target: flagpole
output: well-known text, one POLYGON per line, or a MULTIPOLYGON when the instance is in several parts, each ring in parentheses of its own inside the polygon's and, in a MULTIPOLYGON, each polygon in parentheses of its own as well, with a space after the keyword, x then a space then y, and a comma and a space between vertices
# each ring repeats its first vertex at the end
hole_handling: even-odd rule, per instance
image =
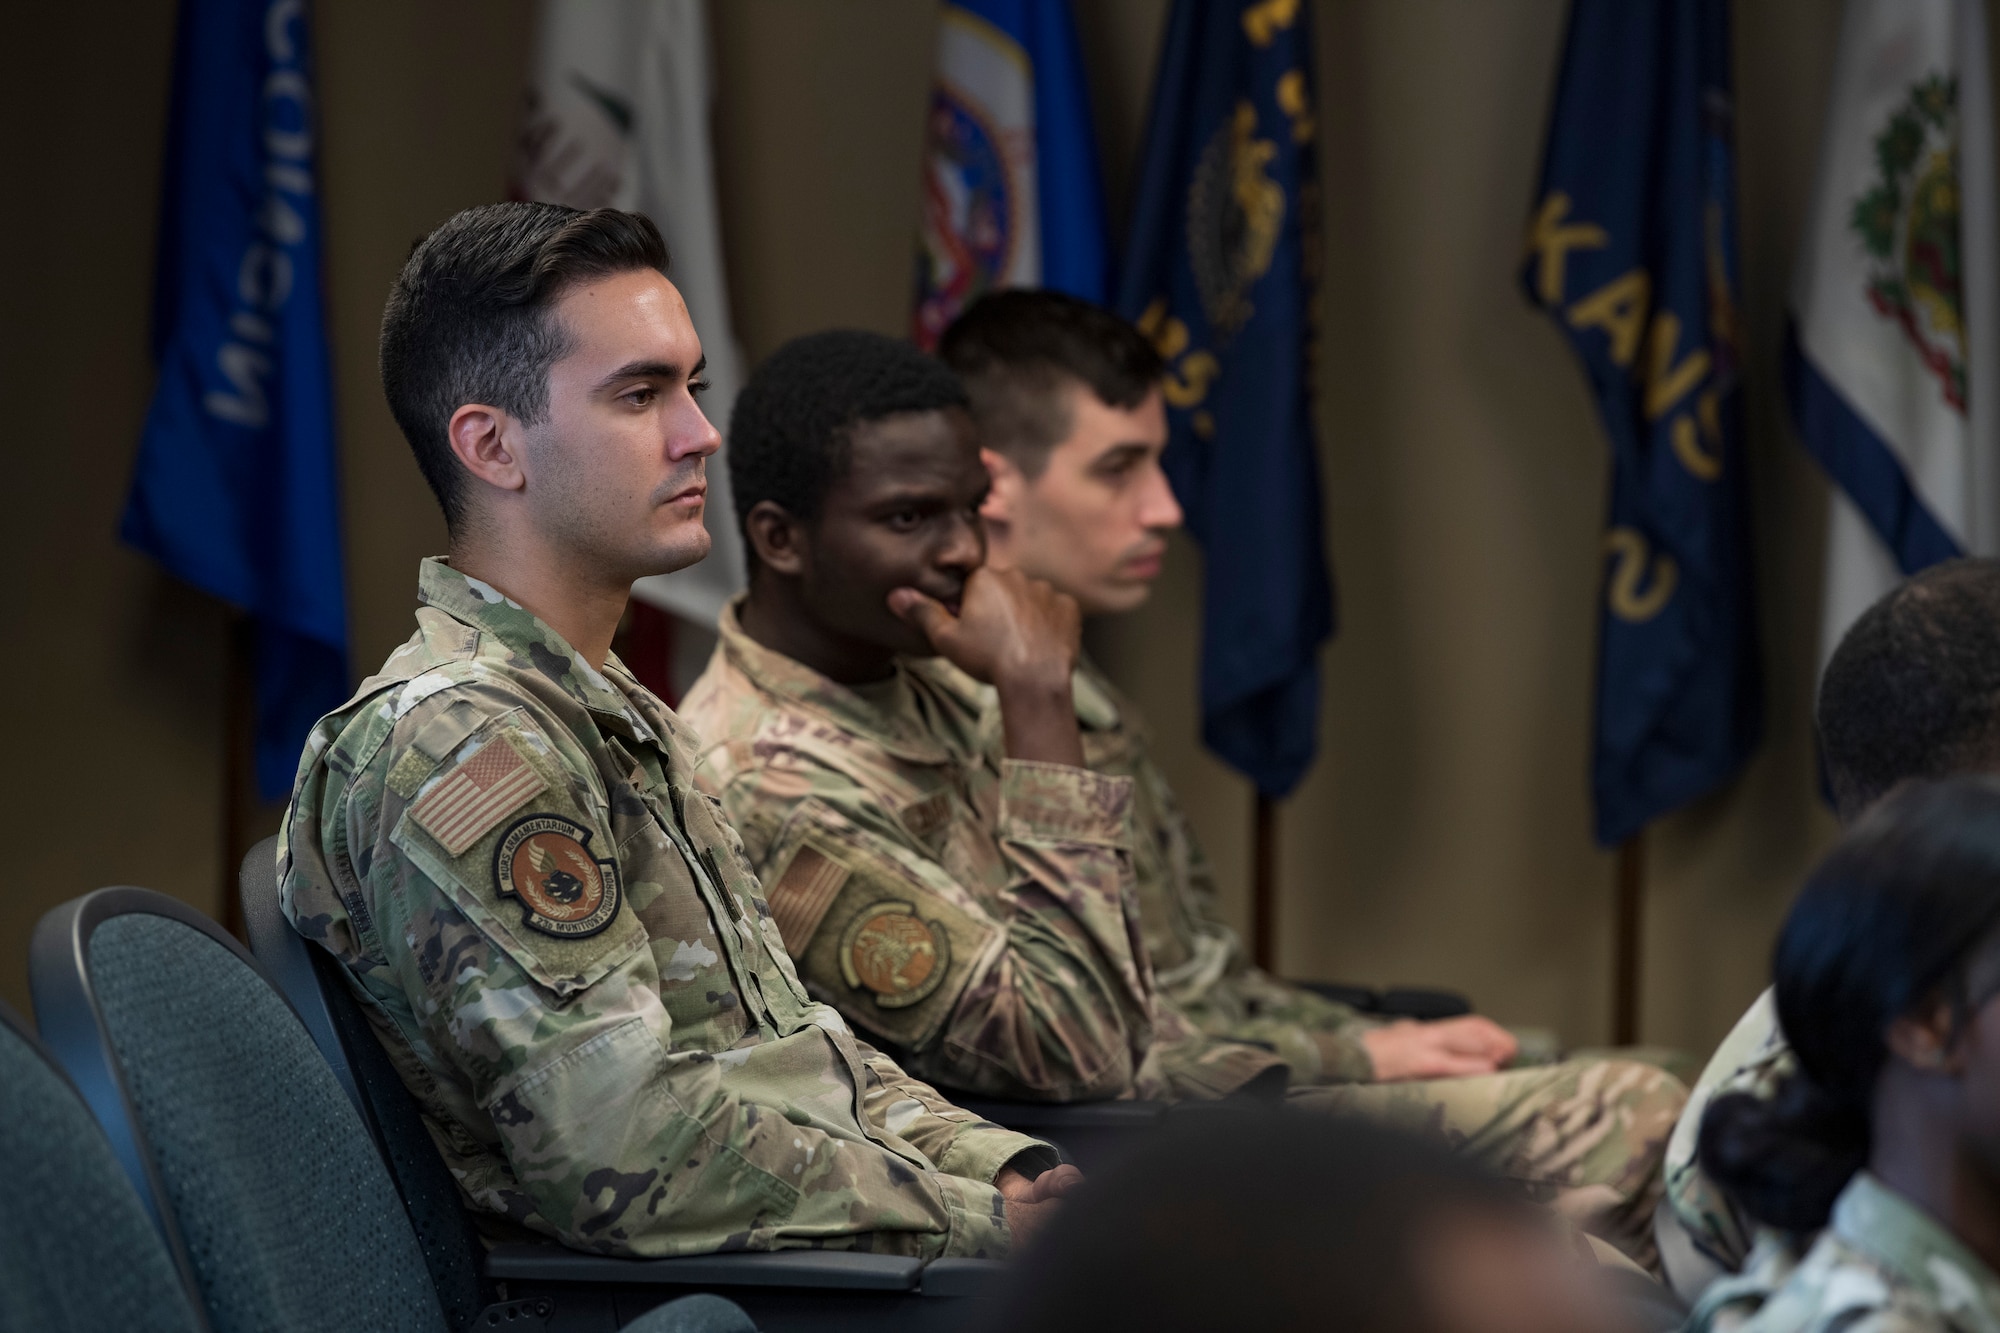
POLYGON ((1268 972, 1275 972, 1275 884, 1276 802, 1259 790, 1254 796, 1253 817, 1252 880, 1251 886, 1253 959, 1257 967, 1268 972))
POLYGON ((1640 970, 1645 879, 1643 831, 1622 842, 1618 853, 1614 931, 1613 1044, 1623 1046, 1633 1045, 1638 1041, 1640 970))

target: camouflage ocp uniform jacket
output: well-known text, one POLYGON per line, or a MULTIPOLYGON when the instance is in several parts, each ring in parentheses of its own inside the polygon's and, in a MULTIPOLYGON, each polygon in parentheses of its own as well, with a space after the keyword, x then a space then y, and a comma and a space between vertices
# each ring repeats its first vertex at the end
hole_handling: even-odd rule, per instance
POLYGON ((1129 778, 987 755, 978 738, 979 713, 943 684, 941 662, 902 659, 888 681, 856 690, 844 687, 746 637, 731 607, 722 618, 720 643, 682 710, 707 747, 696 777, 718 795, 767 884, 779 929, 812 990, 895 1050, 910 1069, 941 1083, 990 1095, 1061 1101, 1122 1095, 1217 1097, 1278 1069, 1280 1061, 1261 1049, 1208 1039, 1157 1003, 1133 900, 1129 778))
MULTIPOLYGON (((1077 667, 1073 691, 1088 766, 1098 773, 1127 778, 1133 783, 1134 869, 1144 941, 1161 991, 1194 1024, 1213 1035, 1266 1044, 1285 1060, 1299 1084, 1361 1082, 1373 1078, 1373 1064, 1361 1041, 1362 1034, 1379 1023, 1356 1010, 1276 978, 1250 965, 1234 932, 1221 920, 1211 868, 1165 776, 1150 757, 1149 731, 1135 708, 1087 658, 1077 667)), ((980 741, 989 755, 998 755, 1004 739, 996 692, 941 661, 935 674, 965 708, 980 711, 980 741)))
POLYGON ((1686 1333, 2000 1333, 2000 1277, 1936 1219, 1865 1171, 1857 1174, 1838 1197, 1829 1224, 1800 1260, 1772 1233, 1759 1240, 1741 1276, 1722 1279, 1710 1287, 1685 1326, 1686 1333))
POLYGON ((554 631, 498 592, 432 559, 421 567, 417 634, 311 735, 286 820, 280 863, 283 908, 300 932, 342 960, 452 1170, 476 1207, 582 1248, 639 1257, 812 1245, 915 1254, 1001 1255, 1009 1244, 1002 1206, 991 1179, 1011 1160, 1031 1172, 1056 1160, 1050 1148, 961 1111, 856 1037, 836 1012, 805 995, 739 843, 711 802, 692 787, 685 728, 614 659, 595 672, 554 631))

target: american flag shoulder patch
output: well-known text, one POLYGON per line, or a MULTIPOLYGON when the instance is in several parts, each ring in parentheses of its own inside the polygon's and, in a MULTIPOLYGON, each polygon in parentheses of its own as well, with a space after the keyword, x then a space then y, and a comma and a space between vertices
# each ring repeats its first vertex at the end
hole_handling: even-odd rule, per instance
POLYGON ((768 902, 786 948, 795 958, 801 957, 851 872, 848 866, 822 852, 817 846, 809 842, 800 846, 783 873, 769 891, 768 902))
POLYGON ((482 744, 411 806, 411 819, 434 838, 451 857, 461 855, 505 816, 548 786, 545 780, 506 736, 501 736, 482 744))

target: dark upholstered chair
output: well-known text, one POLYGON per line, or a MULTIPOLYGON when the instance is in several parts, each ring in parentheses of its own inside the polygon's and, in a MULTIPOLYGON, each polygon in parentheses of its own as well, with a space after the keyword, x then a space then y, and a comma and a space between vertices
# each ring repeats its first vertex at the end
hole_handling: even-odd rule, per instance
POLYGON ((6 1188, 0 1191, 0 1329, 10 1333, 93 1333, 104 1328, 136 1333, 199 1333, 207 1327, 196 1310, 187 1276, 176 1262, 103 1133, 73 1087, 10 1008, 0 1004, 0 1155, 8 1163, 6 1188))
POLYGON ((241 867, 239 884, 247 936, 258 962, 291 1002, 328 1067, 353 1100, 406 1205, 439 1290, 547 1303, 564 1328, 610 1328, 628 1312, 692 1290, 721 1294, 740 1304, 766 1333, 790 1330, 868 1330, 873 1333, 962 1327, 972 1316, 968 1300, 979 1297, 1000 1266, 988 1261, 949 1258, 928 1263, 897 1256, 810 1250, 633 1260, 580 1253, 551 1242, 509 1243, 487 1249, 476 1239, 459 1192, 421 1120, 418 1109, 372 1031, 336 960, 298 935, 279 909, 274 838, 254 846, 241 867))
MULTIPOLYGON (((452 1319, 366 1126, 288 1004, 244 949, 206 917, 176 900, 142 889, 113 887, 74 900, 43 917, 32 942, 31 981, 42 1038, 76 1084, 172 1253, 181 1254, 215 1333, 347 1333, 444 1333, 474 1326, 549 1328, 554 1308, 532 1299, 478 1306, 454 1294, 452 1319)), ((755 1327, 726 1301, 660 1307, 629 1327, 657 1333, 735 1333, 755 1327)))

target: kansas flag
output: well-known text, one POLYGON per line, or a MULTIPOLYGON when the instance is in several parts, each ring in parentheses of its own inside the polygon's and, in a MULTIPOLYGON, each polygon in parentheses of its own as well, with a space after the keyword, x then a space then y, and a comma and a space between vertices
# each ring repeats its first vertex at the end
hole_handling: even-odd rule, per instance
POLYGON ((1170 365, 1164 388, 1172 437, 1164 461, 1191 534, 1206 551, 1201 697, 1204 742, 1269 796, 1284 796, 1299 783, 1316 753, 1319 692, 1318 650, 1334 631, 1333 591, 1324 551, 1314 417, 1320 241, 1309 6, 1296 0, 1175 0, 1150 117, 1129 248, 1119 287, 1118 307, 1151 337, 1170 365))
POLYGON ((1609 516, 1604 536, 1593 773, 1596 837, 1606 845, 1624 841, 1652 819, 1716 788, 1736 772, 1759 739, 1761 716, 1741 414, 1741 334, 1727 0, 1574 0, 1540 187, 1532 211, 1522 280, 1530 299, 1551 314, 1587 371, 1612 452, 1609 516))
POLYGON ((323 327, 309 26, 303 0, 183 0, 180 10, 170 137, 166 156, 154 320, 159 373, 120 534, 178 576, 247 612, 255 622, 257 670, 256 767, 260 792, 269 800, 287 794, 310 726, 347 695, 345 603, 338 522, 331 392, 323 327))
POLYGON ((928 350, 958 313, 989 288, 1046 286, 1101 303, 1108 293, 1108 245, 1090 102, 1068 0, 949 0, 941 6, 936 72, 926 137, 914 336, 928 350))

